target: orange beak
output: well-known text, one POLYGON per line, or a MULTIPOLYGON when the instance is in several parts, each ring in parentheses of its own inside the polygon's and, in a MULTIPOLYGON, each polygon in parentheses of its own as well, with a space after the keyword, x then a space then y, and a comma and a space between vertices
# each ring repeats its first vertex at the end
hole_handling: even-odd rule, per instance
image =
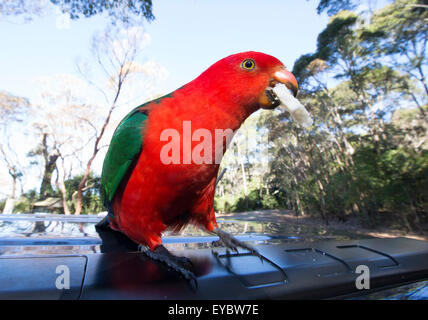
POLYGON ((281 69, 281 70, 274 73, 273 78, 274 80, 279 82, 287 86, 287 88, 291 90, 293 93, 294 97, 296 97, 298 90, 298 84, 296 79, 292 73, 284 69, 281 69))
POLYGON ((273 109, 281 104, 279 100, 275 95, 271 89, 273 87, 278 83, 284 84, 292 92, 294 97, 296 97, 298 90, 298 84, 296 79, 293 74, 282 67, 278 70, 274 72, 270 81, 269 85, 259 98, 259 104, 261 108, 266 109, 273 109))

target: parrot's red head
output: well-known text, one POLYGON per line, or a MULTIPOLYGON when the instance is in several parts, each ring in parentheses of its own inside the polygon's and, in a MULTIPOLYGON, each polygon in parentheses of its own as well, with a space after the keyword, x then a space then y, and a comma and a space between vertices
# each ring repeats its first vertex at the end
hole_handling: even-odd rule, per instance
POLYGON ((272 109, 279 105, 279 101, 271 89, 277 83, 283 83, 291 90, 294 96, 296 96, 298 88, 297 82, 293 74, 287 70, 281 61, 274 57, 260 52, 249 51, 231 55, 215 63, 202 74, 199 78, 210 82, 210 87, 216 87, 217 90, 221 90, 220 94, 241 104, 249 106, 254 109, 262 108, 267 109, 272 109))

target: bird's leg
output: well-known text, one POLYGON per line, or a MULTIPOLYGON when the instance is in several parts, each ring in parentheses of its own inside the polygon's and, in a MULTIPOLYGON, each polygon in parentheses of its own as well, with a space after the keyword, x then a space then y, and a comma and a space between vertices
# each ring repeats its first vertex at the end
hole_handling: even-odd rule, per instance
POLYGON ((193 270, 193 264, 188 258, 175 256, 162 245, 158 246, 157 248, 152 251, 146 246, 140 244, 137 249, 148 257, 153 260, 161 263, 178 273, 182 277, 189 281, 190 284, 193 289, 197 289, 197 282, 196 277, 192 270, 193 270))
POLYGON ((252 254, 258 256, 262 261, 262 256, 252 247, 238 240, 230 234, 218 228, 215 228, 212 232, 218 236, 220 241, 226 248, 228 254, 228 249, 230 249, 236 252, 238 252, 238 247, 243 248, 247 250, 252 254))

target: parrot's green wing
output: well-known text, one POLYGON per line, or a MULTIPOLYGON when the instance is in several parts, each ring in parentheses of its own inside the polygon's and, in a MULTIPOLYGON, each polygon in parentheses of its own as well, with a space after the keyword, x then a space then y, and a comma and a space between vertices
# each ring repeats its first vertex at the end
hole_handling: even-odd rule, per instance
POLYGON ((121 182, 134 167, 140 154, 144 137, 142 131, 145 127, 148 116, 148 111, 139 109, 143 106, 139 106, 133 110, 123 119, 114 132, 110 145, 104 160, 101 178, 101 199, 111 215, 111 203, 115 193, 121 182))

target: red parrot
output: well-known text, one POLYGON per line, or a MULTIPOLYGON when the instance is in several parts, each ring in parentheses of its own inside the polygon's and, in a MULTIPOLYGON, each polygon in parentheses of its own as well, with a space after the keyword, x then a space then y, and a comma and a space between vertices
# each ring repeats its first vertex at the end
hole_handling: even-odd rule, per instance
POLYGON ((216 141, 219 130, 237 130, 249 115, 261 108, 272 109, 279 105, 279 101, 271 89, 277 83, 285 84, 296 96, 298 86, 295 78, 277 58, 266 54, 252 51, 231 55, 215 63, 194 80, 169 94, 139 106, 131 111, 120 123, 114 133, 104 161, 101 182, 101 193, 103 202, 109 212, 108 219, 111 228, 121 232, 140 245, 140 249, 153 259, 165 262, 171 267, 189 278, 189 273, 183 269, 180 258, 174 257, 162 244, 161 234, 167 229, 178 230, 190 223, 200 227, 208 232, 217 234, 224 245, 230 248, 242 247, 253 250, 218 228, 214 210, 214 196, 218 172, 221 158, 226 149, 225 136, 221 136, 221 141, 216 141), (201 156, 205 161, 200 162, 201 156))

